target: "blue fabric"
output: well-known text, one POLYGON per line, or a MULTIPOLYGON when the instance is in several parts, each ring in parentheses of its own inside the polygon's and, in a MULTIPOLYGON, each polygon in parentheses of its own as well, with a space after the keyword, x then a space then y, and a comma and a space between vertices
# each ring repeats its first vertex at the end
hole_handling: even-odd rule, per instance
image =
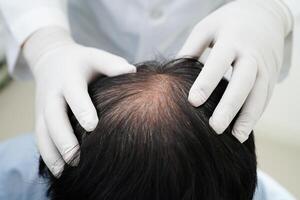
MULTIPOLYGON (((47 200, 46 194, 47 188, 47 182, 38 176, 39 153, 38 153, 33 136, 28 134, 0 143, 0 200, 47 200)), ((266 174, 258 170, 258 183, 254 197, 254 200, 295 200, 295 198, 286 190, 270 177, 266 174)))
POLYGON ((253 200, 296 200, 296 198, 294 197, 283 187, 268 175, 260 170, 258 170, 257 173, 257 185, 255 193, 253 200))
POLYGON ((0 200, 46 200, 47 182, 39 177, 38 174, 39 154, 35 145, 34 139, 31 134, 27 134, 16 138, 5 141, 0 144, 0 200))

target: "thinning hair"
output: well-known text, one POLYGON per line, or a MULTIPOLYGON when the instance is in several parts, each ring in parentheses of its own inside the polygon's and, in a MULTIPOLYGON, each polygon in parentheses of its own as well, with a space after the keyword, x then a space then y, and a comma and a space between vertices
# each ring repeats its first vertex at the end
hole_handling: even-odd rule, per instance
POLYGON ((89 92, 99 116, 99 122, 95 130, 88 133, 80 125, 69 109, 69 115, 72 126, 80 145, 80 161, 78 166, 65 165, 64 170, 59 178, 53 177, 42 161, 40 165, 40 173, 49 179, 49 194, 53 200, 74 200, 78 199, 93 200, 97 199, 104 200, 196 200, 200 199, 217 200, 252 199, 256 184, 256 159, 253 133, 243 145, 231 134, 232 124, 221 135, 217 135, 209 125, 209 118, 222 96, 227 85, 227 80, 222 80, 207 101, 201 106, 195 109, 187 100, 189 89, 204 65, 193 59, 184 58, 165 62, 150 61, 137 65, 137 73, 110 77, 100 76, 89 85, 89 92))

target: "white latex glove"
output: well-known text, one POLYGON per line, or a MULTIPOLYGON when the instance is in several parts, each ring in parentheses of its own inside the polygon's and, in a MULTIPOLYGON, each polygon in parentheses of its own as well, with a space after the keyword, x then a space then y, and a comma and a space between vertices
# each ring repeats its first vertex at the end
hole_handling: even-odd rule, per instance
MULTIPOLYGON (((79 148, 78 142, 74 134, 66 112, 66 101, 80 124, 85 130, 90 131, 94 130, 98 122, 98 116, 87 90, 88 82, 96 75, 100 73, 109 76, 114 76, 126 73, 132 73, 136 71, 136 68, 121 57, 93 48, 85 47, 75 43, 72 39, 67 31, 57 27, 48 27, 40 30, 33 34, 24 45, 24 55, 34 75, 36 83, 36 134, 38 147, 45 163, 54 175, 59 176, 64 166, 79 148)), ((78 163, 71 163, 76 165, 78 163)))
POLYGON ((240 109, 243 108, 234 125, 232 133, 240 142, 244 142, 248 137, 254 126, 262 114, 269 100, 281 68, 283 58, 284 42, 285 36, 291 31, 292 19, 288 9, 278 0, 237 0, 225 5, 214 12, 197 24, 188 38, 178 56, 188 56, 199 57, 208 46, 213 46, 202 71, 194 83, 189 94, 189 100, 191 104, 197 107, 204 103, 210 95, 231 65, 233 66, 233 72, 228 86, 222 98, 209 121, 212 128, 220 135, 229 125, 240 109))

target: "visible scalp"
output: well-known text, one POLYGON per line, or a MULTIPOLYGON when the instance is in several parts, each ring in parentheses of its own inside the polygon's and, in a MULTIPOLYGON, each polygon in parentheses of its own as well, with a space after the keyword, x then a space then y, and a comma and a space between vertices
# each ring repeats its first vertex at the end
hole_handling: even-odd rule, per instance
MULTIPOLYGON (((117 94, 125 96, 111 109, 109 113, 106 113, 104 119, 109 120, 118 120, 127 119, 127 121, 138 123, 147 122, 148 123, 156 123, 166 121, 162 119, 170 119, 167 115, 175 115, 178 110, 178 106, 174 97, 173 92, 175 92, 175 87, 179 87, 178 78, 167 74, 151 74, 142 81, 138 81, 140 77, 136 77, 136 81, 132 83, 122 85, 118 88, 112 88, 103 91, 102 97, 111 92, 117 94)), ((102 98, 98 99, 100 104, 107 102, 102 98)), ((141 74, 136 74, 136 76, 144 76, 141 74)))

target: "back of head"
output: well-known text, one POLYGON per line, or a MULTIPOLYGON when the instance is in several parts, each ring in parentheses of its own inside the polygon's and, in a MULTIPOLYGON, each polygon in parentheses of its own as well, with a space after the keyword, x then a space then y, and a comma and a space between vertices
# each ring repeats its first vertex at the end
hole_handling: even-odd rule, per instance
POLYGON ((138 73, 122 75, 115 77, 100 77, 90 84, 89 91, 94 104, 98 112, 99 120, 97 127, 93 132, 86 133, 70 111, 70 117, 73 128, 81 146, 80 162, 77 167, 66 166, 59 179, 54 178, 45 167, 42 162, 41 167, 41 174, 49 175, 50 185, 49 192, 53 200, 97 199, 110 200, 163 200, 222 199, 226 200, 241 199, 252 199, 256 184, 256 161, 253 134, 242 144, 231 135, 232 126, 228 127, 223 134, 217 135, 209 125, 208 120, 221 97, 227 85, 227 80, 222 80, 205 104, 197 108, 191 106, 187 99, 189 89, 201 70, 202 66, 196 59, 179 59, 164 63, 148 62, 138 65, 138 73))

